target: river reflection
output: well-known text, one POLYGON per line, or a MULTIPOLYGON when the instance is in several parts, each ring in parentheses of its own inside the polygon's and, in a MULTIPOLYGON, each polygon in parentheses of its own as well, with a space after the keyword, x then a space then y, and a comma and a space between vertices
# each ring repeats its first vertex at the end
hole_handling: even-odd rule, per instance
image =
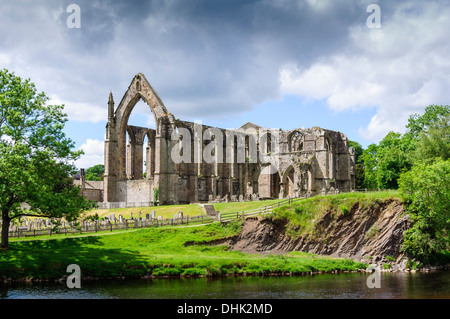
POLYGON ((135 280, 118 280, 83 282, 81 289, 68 289, 64 283, 2 284, 0 288, 0 298, 13 299, 155 299, 335 299, 384 299, 443 298, 450 299, 450 272, 410 273, 399 273, 381 273, 380 280, 381 288, 368 288, 367 283, 368 274, 362 273, 324 274, 312 276, 288 277, 243 277, 180 279, 135 280))

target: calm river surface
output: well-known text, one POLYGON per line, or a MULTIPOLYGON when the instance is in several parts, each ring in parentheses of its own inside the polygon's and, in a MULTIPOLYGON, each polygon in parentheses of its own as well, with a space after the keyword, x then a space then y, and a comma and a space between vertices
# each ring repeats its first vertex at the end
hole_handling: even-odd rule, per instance
POLYGON ((207 278, 187 279, 129 280, 122 280, 86 282, 81 281, 81 289, 68 289, 65 283, 25 284, 0 284, 0 298, 7 299, 326 299, 334 298, 345 299, 384 299, 441 298, 450 299, 450 272, 412 273, 380 273, 380 288, 368 288, 367 279, 370 274, 360 273, 326 274, 311 276, 289 277, 234 277, 214 279, 207 278))

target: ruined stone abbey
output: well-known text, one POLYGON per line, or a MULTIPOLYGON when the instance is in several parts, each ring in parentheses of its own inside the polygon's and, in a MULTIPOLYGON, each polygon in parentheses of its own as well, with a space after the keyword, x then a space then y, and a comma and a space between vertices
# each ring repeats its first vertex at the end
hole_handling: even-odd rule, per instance
POLYGON ((226 130, 177 119, 167 110, 162 101, 143 74, 136 74, 117 107, 110 92, 108 103, 108 118, 104 147, 105 170, 104 179, 100 184, 98 200, 103 208, 148 206, 152 206, 157 199, 159 205, 229 200, 243 200, 292 197, 327 192, 332 188, 347 191, 355 188, 355 156, 353 148, 349 148, 346 136, 342 133, 319 128, 286 130, 264 128, 249 122, 236 130, 226 130), (156 129, 152 129, 128 125, 128 119, 135 105, 141 99, 150 107, 155 119, 156 129))

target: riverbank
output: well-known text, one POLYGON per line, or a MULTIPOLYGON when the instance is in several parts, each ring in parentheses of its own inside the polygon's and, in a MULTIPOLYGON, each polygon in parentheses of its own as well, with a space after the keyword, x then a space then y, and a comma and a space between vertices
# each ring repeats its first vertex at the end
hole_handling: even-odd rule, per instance
POLYGON ((9 250, 0 254, 0 279, 10 281, 36 281, 59 280, 70 274, 66 270, 68 265, 73 264, 80 265, 82 280, 110 278, 159 278, 182 277, 208 277, 234 275, 293 275, 311 273, 341 271, 355 271, 365 268, 365 264, 346 259, 320 256, 298 252, 283 254, 250 254, 237 251, 229 251, 226 245, 213 246, 201 243, 235 236, 241 231, 242 219, 226 224, 214 224, 188 228, 159 228, 141 229, 133 232, 104 236, 97 236, 40 241, 12 242, 9 250), (185 245, 186 242, 195 243, 190 245, 185 245))
POLYGON ((178 278, 201 277, 256 276, 300 276, 333 273, 365 271, 369 264, 383 271, 418 270, 424 266, 407 260, 400 250, 402 234, 408 223, 399 199, 392 192, 377 193, 347 194, 312 198, 279 208, 272 214, 254 218, 240 219, 227 223, 217 223, 192 227, 144 228, 129 232, 93 236, 33 241, 12 241, 9 250, 0 252, 0 281, 53 281, 64 280, 68 275, 67 266, 73 264, 80 266, 82 280, 141 278, 178 278))

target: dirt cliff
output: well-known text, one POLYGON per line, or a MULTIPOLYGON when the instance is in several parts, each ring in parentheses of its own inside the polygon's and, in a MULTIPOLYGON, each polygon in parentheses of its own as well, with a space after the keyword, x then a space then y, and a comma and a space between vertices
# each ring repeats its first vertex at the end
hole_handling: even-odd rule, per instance
POLYGON ((349 258, 368 263, 376 263, 389 262, 393 264, 399 263, 404 257, 400 250, 404 231, 409 228, 409 216, 404 214, 404 206, 396 199, 387 199, 363 209, 358 203, 353 204, 350 210, 344 214, 335 214, 331 211, 327 211, 317 220, 314 236, 308 235, 293 238, 287 235, 286 228, 289 222, 288 220, 273 220, 269 218, 254 218, 245 220, 241 231, 237 236, 227 240, 226 244, 230 245, 230 249, 253 253, 278 253, 292 251, 299 251, 329 256, 349 258), (395 259, 394 263, 390 257, 395 259))

